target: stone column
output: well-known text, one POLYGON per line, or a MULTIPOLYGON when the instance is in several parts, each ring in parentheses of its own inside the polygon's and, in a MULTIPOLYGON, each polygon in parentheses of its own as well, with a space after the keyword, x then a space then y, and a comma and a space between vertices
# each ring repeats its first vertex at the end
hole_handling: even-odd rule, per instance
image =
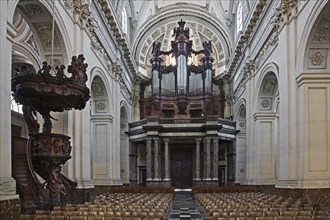
MULTIPOLYGON (((12 169, 11 126, 11 106, 10 108, 11 100, 11 70, 12 56, 12 37, 16 35, 16 29, 11 24, 11 22, 7 22, 8 16, 7 18, 8 7, 9 1, 0 1, 1 18, 0 29, 0 50, 2 55, 0 58, 1 69, 0 80, 0 88, 1 86, 0 99, 1 104, 0 111, 0 153, 1 157, 0 164, 0 204, 2 205, 1 201, 5 200, 9 200, 18 199, 18 194, 16 194, 16 182, 12 176, 12 169), (8 54, 8 56, 4 56, 4 54, 8 54)), ((5 205, 10 203, 8 202, 3 206, 0 208, 8 207, 5 205)), ((0 214, 2 214, 2 210, 0 210, 0 214)))
POLYGON ((213 140, 213 175, 212 179, 216 181, 218 181, 218 151, 219 143, 219 139, 218 137, 214 137, 213 140))
POLYGON ((200 180, 200 144, 201 140, 200 138, 196 138, 196 158, 195 163, 196 161, 195 168, 196 174, 195 178, 196 180, 200 180))
POLYGON ((169 139, 164 139, 164 155, 165 159, 164 164, 165 173, 165 177, 164 181, 169 181, 170 179, 169 164, 169 139))
POLYGON ((154 180, 158 181, 160 180, 159 163, 159 138, 153 138, 154 142, 154 180))
POLYGON ((146 150, 147 154, 146 161, 146 168, 147 174, 146 172, 147 177, 147 181, 151 181, 152 179, 152 165, 151 163, 152 159, 151 144, 152 138, 147 138, 146 141, 146 150))
POLYGON ((137 185, 137 148, 136 143, 132 143, 131 141, 130 145, 129 162, 129 180, 131 185, 137 185))
POLYGON ((227 166, 228 168, 227 171, 227 180, 228 184, 234 184, 235 182, 235 167, 236 155, 235 144, 235 140, 228 145, 227 166))
POLYGON ((207 137, 206 139, 205 137, 206 142, 205 147, 206 147, 206 151, 205 166, 206 166, 205 173, 205 180, 209 180, 211 179, 210 176, 210 168, 211 164, 210 151, 211 144, 210 146, 211 141, 211 137, 207 137))

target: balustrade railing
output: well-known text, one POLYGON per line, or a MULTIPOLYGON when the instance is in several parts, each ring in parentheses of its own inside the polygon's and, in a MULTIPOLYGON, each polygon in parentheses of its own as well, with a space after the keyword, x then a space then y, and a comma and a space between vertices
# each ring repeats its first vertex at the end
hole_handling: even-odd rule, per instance
MULTIPOLYGON (((161 124, 202 124, 206 123, 207 118, 203 117, 189 118, 166 118, 152 117, 148 117, 148 118, 138 121, 129 123, 129 128, 133 128, 145 125, 149 122, 155 122, 161 124)), ((232 126, 232 127, 236 127, 236 122, 221 118, 218 118, 217 120, 218 124, 232 126)))
POLYGON ((162 124, 204 124, 205 122, 205 118, 189 118, 183 119, 179 118, 181 119, 175 118, 160 118, 159 123, 162 124))

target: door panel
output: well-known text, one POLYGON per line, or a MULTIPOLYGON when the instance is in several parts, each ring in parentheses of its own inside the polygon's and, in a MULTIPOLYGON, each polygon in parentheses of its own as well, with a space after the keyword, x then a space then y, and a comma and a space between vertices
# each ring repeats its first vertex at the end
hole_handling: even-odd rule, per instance
POLYGON ((171 169, 172 185, 173 187, 182 189, 187 188, 191 188, 192 186, 192 148, 172 148, 171 163, 171 169))

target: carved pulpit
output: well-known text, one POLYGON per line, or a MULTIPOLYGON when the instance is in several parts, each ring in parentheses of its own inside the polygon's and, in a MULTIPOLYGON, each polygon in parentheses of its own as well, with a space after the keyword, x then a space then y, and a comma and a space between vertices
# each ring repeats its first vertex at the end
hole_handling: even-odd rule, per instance
MULTIPOLYGON (((86 69, 88 65, 84 61, 84 55, 72 56, 72 61, 68 68, 69 78, 64 72, 65 68, 64 64, 55 68, 55 73, 52 73, 52 67, 45 62, 37 74, 33 73, 18 71, 16 76, 12 78, 12 90, 15 101, 23 105, 23 112, 29 131, 29 139, 23 152, 26 156, 26 160, 18 159, 22 157, 13 157, 14 176, 18 184, 18 189, 21 200, 22 212, 32 212, 38 209, 44 208, 47 204, 51 206, 60 205, 72 200, 72 194, 76 187, 76 183, 65 176, 61 172, 62 165, 72 157, 70 155, 72 148, 70 141, 70 137, 63 134, 52 133, 52 120, 57 120, 51 116, 51 112, 62 112, 68 110, 75 109, 80 110, 85 108, 86 102, 90 99, 89 90, 85 84, 87 80, 86 69), (40 126, 37 120, 37 112, 43 117, 43 125, 40 133, 40 126), (41 192, 44 185, 49 192, 48 198, 44 198, 41 192), (25 162, 28 166, 23 173, 17 164, 25 162), (41 184, 36 174, 38 174, 45 182, 41 184)), ((20 152, 14 142, 13 147, 13 152, 20 152)))

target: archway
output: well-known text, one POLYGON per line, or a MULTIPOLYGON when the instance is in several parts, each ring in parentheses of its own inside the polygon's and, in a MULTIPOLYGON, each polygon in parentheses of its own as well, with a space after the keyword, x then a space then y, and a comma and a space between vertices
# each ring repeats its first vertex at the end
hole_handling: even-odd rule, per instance
POLYGON ((111 185, 112 169, 114 168, 110 165, 115 164, 113 160, 115 156, 112 151, 113 151, 111 142, 112 122, 112 118, 110 115, 110 109, 108 93, 107 87, 105 85, 104 80, 102 76, 102 72, 97 69, 93 72, 94 77, 92 78, 91 89, 92 102, 91 127, 91 175, 94 181, 95 185, 111 185))
POLYGON ((123 184, 129 184, 129 138, 126 132, 128 131, 128 118, 126 108, 125 106, 121 106, 120 113, 120 169, 121 173, 120 174, 123 184))
POLYGON ((272 70, 271 66, 268 66, 263 72, 260 85, 255 108, 256 108, 256 112, 254 115, 254 120, 255 132, 254 136, 255 140, 255 175, 255 184, 263 184, 267 185, 271 184, 275 184, 275 166, 277 147, 277 122, 278 116, 276 113, 276 98, 278 95, 278 82, 277 78, 275 74, 272 70))

